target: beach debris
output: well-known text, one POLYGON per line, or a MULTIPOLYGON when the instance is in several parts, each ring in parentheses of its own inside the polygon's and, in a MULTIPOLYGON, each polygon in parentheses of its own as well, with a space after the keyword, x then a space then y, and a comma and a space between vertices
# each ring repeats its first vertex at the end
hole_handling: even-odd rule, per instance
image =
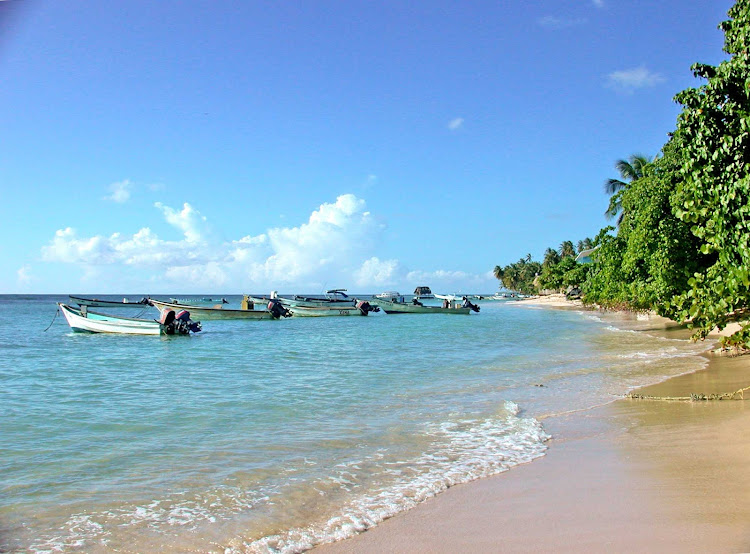
POLYGON ((625 398, 637 400, 677 401, 688 401, 692 402, 701 401, 728 400, 744 400, 744 392, 750 390, 750 386, 739 389, 735 392, 723 393, 713 393, 709 394, 699 393, 692 393, 688 396, 675 397, 665 396, 659 396, 643 395, 634 393, 625 394, 625 398))

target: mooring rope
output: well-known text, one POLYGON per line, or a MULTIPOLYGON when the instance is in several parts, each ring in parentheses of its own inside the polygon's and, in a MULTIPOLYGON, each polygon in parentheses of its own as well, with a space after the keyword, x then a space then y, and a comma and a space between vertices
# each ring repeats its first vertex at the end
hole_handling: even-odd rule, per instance
POLYGON ((51 327, 60 311, 59 305, 52 320, 48 327, 42 332, 45 332, 51 327))
POLYGON ((693 393, 688 396, 673 397, 667 396, 659 396, 643 395, 635 393, 626 394, 625 398, 639 400, 679 401, 702 401, 725 400, 736 400, 734 399, 744 400, 744 392, 750 390, 750 386, 748 386, 731 393, 715 393, 709 394, 693 393))

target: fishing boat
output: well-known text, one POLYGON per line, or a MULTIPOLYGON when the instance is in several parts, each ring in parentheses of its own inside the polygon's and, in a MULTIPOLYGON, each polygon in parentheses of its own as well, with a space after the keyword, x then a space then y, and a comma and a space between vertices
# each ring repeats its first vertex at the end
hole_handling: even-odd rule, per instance
POLYGON ((373 305, 366 301, 359 301, 356 305, 348 306, 293 306, 289 308, 294 317, 316 317, 339 316, 366 316, 371 312, 376 312, 380 311, 379 307, 373 305))
POLYGON ((127 298, 123 298, 122 301, 106 300, 95 298, 88 298, 69 295, 71 303, 75 303, 79 306, 94 307, 119 308, 125 307, 128 308, 142 308, 148 305, 148 298, 144 297, 137 301, 132 301, 127 298))
POLYGON ((159 320, 121 317, 98 313, 89 311, 87 305, 78 309, 63 303, 57 303, 72 330, 78 332, 142 335, 187 335, 191 332, 197 332, 201 330, 201 324, 190 320, 190 312, 181 312, 177 315, 174 310, 163 311, 159 320))
POLYGON ((223 304, 227 304, 228 302, 225 298, 217 299, 205 297, 199 299, 197 298, 169 298, 170 303, 186 305, 214 304, 218 303, 223 304))
POLYGON ((218 304, 210 307, 205 306, 187 305, 159 300, 151 298, 150 303, 159 310, 170 309, 178 311, 181 310, 188 310, 198 318, 202 320, 245 319, 263 320, 264 319, 278 319, 272 312, 266 309, 261 310, 257 310, 249 306, 245 309, 241 308, 237 309, 224 308, 222 304, 218 304))
POLYGON ((291 298, 287 298, 277 297, 284 304, 291 307, 329 307, 354 306, 356 301, 355 299, 346 294, 346 289, 331 289, 326 291, 325 296, 305 296, 295 295, 291 298))
POLYGON ((355 305, 356 300, 345 293, 346 289, 333 289, 326 292, 325 296, 305 296, 295 295, 291 297, 280 297, 276 291, 272 291, 269 297, 248 296, 248 299, 256 304, 264 305, 273 301, 277 301, 287 308, 298 307, 351 307, 355 305))
POLYGON ((387 314, 416 313, 424 314, 429 313, 435 314, 438 313, 450 314, 467 315, 471 313, 471 308, 458 306, 454 307, 447 307, 435 306, 401 302, 385 299, 378 299, 375 303, 387 314))

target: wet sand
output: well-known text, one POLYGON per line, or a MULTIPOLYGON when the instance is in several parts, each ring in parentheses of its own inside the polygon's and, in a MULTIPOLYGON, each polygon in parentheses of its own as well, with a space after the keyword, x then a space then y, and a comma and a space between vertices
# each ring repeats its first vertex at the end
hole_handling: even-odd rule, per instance
MULTIPOLYGON (((546 457, 502 474, 454 488, 351 539, 315 549, 323 553, 576 552, 750 552, 750 403, 739 400, 689 402, 623 399, 592 410, 543 420, 546 430, 553 436, 546 457)), ((711 355, 707 369, 635 391, 647 396, 680 397, 692 394, 722 394, 750 386, 750 356, 734 357, 711 355)))

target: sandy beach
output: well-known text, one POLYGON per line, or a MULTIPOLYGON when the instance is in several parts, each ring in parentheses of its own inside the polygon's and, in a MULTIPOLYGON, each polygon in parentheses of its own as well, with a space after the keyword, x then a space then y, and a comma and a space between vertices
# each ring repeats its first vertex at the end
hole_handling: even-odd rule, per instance
MULTIPOLYGON (((542 421, 551 436, 548 453, 539 460, 510 470, 502 474, 456 487, 353 538, 315 549, 323 553, 442 552, 633 552, 747 552, 750 548, 750 488, 745 480, 750 470, 750 409, 739 394, 734 400, 685 402, 677 401, 621 399, 597 408, 542 421)), ((683 397, 692 394, 724 394, 750 386, 750 356, 732 357, 710 354, 706 369, 635 391, 648 397, 683 397)), ((524 301, 552 307, 580 307, 558 296, 524 301)))

